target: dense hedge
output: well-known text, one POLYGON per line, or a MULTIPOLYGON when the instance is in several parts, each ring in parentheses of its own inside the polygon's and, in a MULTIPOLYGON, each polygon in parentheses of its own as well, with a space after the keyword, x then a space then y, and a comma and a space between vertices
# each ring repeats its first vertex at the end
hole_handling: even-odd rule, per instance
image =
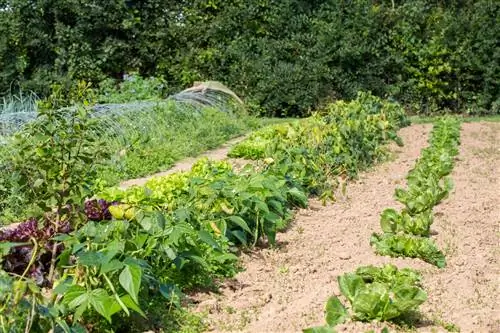
POLYGON ((492 0, 463 0, 447 1, 425 0, 355 0, 351 1, 323 0, 256 0, 212 1, 135 0, 39 1, 12 0, 0 2, 0 92, 17 85, 46 95, 51 83, 85 79, 97 82, 108 77, 120 77, 124 72, 137 71, 143 75, 164 76, 172 90, 191 85, 193 81, 210 79, 223 82, 267 114, 284 115, 303 115, 323 101, 337 98, 352 99, 359 90, 368 90, 379 96, 392 97, 419 113, 429 113, 444 109, 472 114, 499 113, 500 97, 500 48, 497 40, 500 35, 500 2, 492 0))

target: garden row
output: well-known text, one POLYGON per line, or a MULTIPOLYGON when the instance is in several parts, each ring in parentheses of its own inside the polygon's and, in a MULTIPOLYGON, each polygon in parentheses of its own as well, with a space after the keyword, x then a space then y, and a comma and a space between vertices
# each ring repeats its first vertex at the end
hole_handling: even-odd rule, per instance
MULTIPOLYGON (((399 212, 391 208, 382 211, 380 223, 384 234, 373 234, 370 242, 378 254, 399 257, 419 258, 440 268, 446 267, 445 256, 429 238, 431 226, 433 222, 433 208, 447 197, 452 187, 451 181, 447 176, 451 173, 458 150, 460 131, 460 122, 455 118, 442 118, 435 123, 429 142, 430 146, 422 151, 421 156, 414 167, 406 176, 408 186, 406 190, 399 188, 395 190, 395 198, 405 207, 399 212)), ((421 275, 417 271, 407 268, 398 270, 394 265, 389 264, 380 268, 372 266, 360 267, 353 273, 347 273, 338 278, 340 290, 351 306, 350 313, 336 296, 331 296, 326 305, 326 316, 327 326, 307 329, 303 332, 334 332, 333 327, 349 319, 361 321, 389 321, 400 320, 416 309, 428 298, 420 283, 421 275)))
POLYGON ((452 171, 454 164, 454 159, 458 152, 460 132, 460 122, 454 118, 444 118, 436 122, 430 140, 430 146, 422 151, 421 157, 407 176, 408 187, 406 190, 398 188, 395 192, 395 199, 403 204, 404 208, 399 212, 391 208, 384 210, 381 216, 381 228, 384 234, 373 234, 371 242, 378 254, 396 257, 401 256, 419 258, 440 268, 445 267, 446 263, 444 255, 429 238, 430 234, 430 228, 433 222, 433 208, 447 197, 453 186, 451 179, 447 177, 452 171))
MULTIPOLYGON (((266 139, 268 143, 259 157, 264 158, 236 172, 229 163, 199 160, 190 171, 151 179, 145 186, 121 190, 116 188, 104 189, 94 199, 83 201, 88 194, 84 188, 92 185, 79 168, 73 171, 71 163, 65 164, 67 174, 55 174, 52 187, 44 188, 47 178, 30 185, 41 195, 36 202, 44 214, 0 232, 2 269, 0 273, 1 326, 11 331, 62 329, 68 332, 85 329, 96 331, 110 330, 125 331, 152 329, 162 326, 161 317, 166 315, 165 303, 174 308, 182 306, 183 292, 196 287, 214 287, 219 279, 233 275, 238 271, 237 254, 241 248, 275 243, 276 232, 285 227, 292 218, 293 208, 307 206, 307 195, 319 195, 326 199, 333 196, 336 175, 350 175, 384 157, 383 145, 390 139, 397 139, 396 130, 407 123, 403 109, 396 104, 383 101, 368 94, 360 94, 357 100, 332 104, 313 117, 296 123, 275 125, 257 132, 243 145, 252 148, 252 142, 266 139), (142 326, 141 316, 148 318, 146 326, 142 326), (81 181, 80 186, 67 186, 77 181, 81 181)), ((92 142, 88 142, 87 153, 92 150, 92 142)))

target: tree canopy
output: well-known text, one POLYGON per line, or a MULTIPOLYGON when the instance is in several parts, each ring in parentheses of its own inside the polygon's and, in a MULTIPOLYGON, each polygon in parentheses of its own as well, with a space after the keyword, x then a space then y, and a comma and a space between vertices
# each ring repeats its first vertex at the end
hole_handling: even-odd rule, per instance
POLYGON ((478 114, 498 113, 500 106, 500 14, 500 2, 492 0, 457 0, 453 1, 419 0, 279 0, 192 0, 145 0, 141 1, 123 0, 0 0, 0 91, 22 88, 32 90, 43 96, 50 93, 51 84, 85 80, 97 83, 108 77, 121 78, 123 73, 137 72, 145 76, 163 76, 172 90, 188 86, 194 81, 217 80, 231 87, 249 103, 269 115, 303 116, 326 100, 340 98, 351 99, 360 90, 368 90, 377 95, 397 99, 415 112, 430 113, 441 109, 478 114))

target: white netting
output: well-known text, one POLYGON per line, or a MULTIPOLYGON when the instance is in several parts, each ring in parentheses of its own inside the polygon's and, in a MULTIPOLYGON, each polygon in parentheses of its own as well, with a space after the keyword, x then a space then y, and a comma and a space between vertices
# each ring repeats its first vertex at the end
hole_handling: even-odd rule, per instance
MULTIPOLYGON (((94 134, 101 136, 113 137, 119 140, 121 135, 126 132, 128 137, 135 134, 139 137, 158 128, 165 125, 163 117, 169 117, 178 112, 192 116, 205 108, 212 108, 223 112, 232 113, 243 107, 238 97, 228 89, 219 84, 215 86, 201 84, 198 88, 191 88, 159 101, 139 101, 117 104, 102 104, 93 106, 91 114, 100 119, 99 133, 94 134)), ((6 142, 7 138, 21 129, 25 125, 37 118, 36 103, 29 104, 25 103, 23 108, 15 107, 4 108, 0 109, 0 143, 6 142)))

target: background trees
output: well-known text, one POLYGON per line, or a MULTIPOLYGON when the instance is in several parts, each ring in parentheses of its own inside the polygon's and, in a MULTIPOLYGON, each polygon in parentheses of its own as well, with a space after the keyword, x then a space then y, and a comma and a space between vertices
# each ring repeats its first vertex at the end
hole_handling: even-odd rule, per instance
POLYGON ((478 114, 499 113, 500 45, 500 2, 492 0, 463 1, 407 0, 395 1, 343 0, 281 0, 209 0, 176 1, 172 0, 86 0, 5 0, 0 2, 0 92, 20 88, 33 90, 42 96, 49 93, 51 84, 83 79, 97 83, 108 77, 121 78, 123 73, 134 71, 146 76, 165 76, 171 90, 182 88, 197 80, 217 80, 225 83, 264 113, 275 115, 302 116, 326 99, 353 98, 358 90, 369 90, 380 96, 388 96, 398 100, 416 112, 430 113, 445 108, 455 111, 478 114))

